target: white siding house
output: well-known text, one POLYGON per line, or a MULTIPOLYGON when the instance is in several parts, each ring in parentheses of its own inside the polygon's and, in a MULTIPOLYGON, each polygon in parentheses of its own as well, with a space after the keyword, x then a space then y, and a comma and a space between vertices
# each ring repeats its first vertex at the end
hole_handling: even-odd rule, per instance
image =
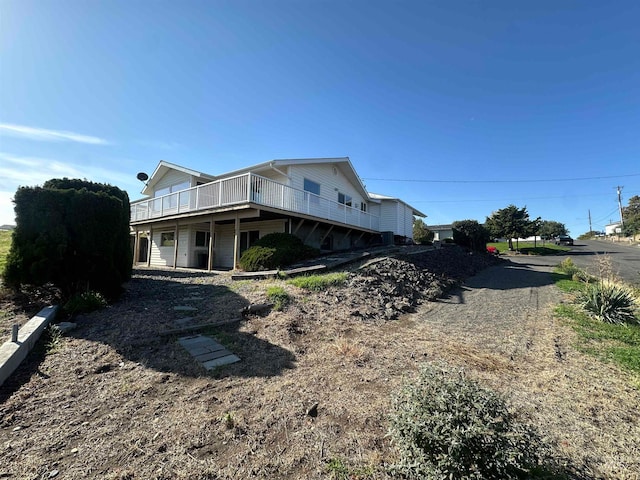
POLYGON ((368 193, 348 158, 334 158, 275 160, 216 176, 202 173, 163 161, 159 163, 142 192, 147 197, 131 203, 131 228, 134 239, 134 261, 138 264, 211 269, 215 267, 235 268, 241 253, 260 237, 272 232, 287 232, 298 236, 307 244, 323 250, 339 250, 362 247, 380 242, 383 236, 404 243, 412 239, 413 218, 424 214, 397 198, 368 193))

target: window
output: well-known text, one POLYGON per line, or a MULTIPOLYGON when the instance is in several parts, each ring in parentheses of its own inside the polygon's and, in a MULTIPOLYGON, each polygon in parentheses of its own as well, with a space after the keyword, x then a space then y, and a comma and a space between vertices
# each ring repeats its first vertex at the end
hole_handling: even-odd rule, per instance
POLYGON ((160 245, 164 247, 167 246, 174 246, 175 242, 175 232, 164 232, 162 233, 161 234, 161 241, 160 245))
POLYGON ((159 189, 154 192, 154 197, 158 197, 183 190, 189 189, 191 184, 187 181, 159 189))
POLYGON ((259 238, 259 230, 253 231, 247 231, 241 232, 240 237, 240 254, 246 250, 254 244, 259 238))
POLYGON ((360 208, 362 212, 366 212, 367 210, 367 204, 363 202, 362 202, 360 206, 360 208))
POLYGON ((198 247, 208 247, 209 243, 210 236, 210 232, 198 231, 196 233, 195 242, 195 246, 198 247))
POLYGON ((305 191, 319 196, 320 194, 320 184, 316 182, 310 180, 306 178, 304 178, 304 189, 305 191))
POLYGON ((351 207, 352 205, 352 197, 343 193, 339 192, 338 195, 338 203, 351 207))

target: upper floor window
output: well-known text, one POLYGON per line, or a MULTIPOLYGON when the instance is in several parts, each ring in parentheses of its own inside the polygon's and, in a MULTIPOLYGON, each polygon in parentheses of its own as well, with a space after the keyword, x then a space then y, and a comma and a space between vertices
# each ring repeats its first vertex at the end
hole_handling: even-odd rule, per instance
POLYGON ((339 192, 338 195, 338 203, 351 207, 352 205, 352 197, 343 193, 339 192))
POLYGON ((319 196, 320 194, 320 184, 311 180, 304 178, 304 189, 305 191, 319 196))
POLYGON ((173 185, 159 189, 154 192, 154 197, 158 197, 183 190, 189 189, 191 184, 187 181, 177 184, 173 185))
POLYGON ((367 210, 367 204, 364 202, 363 201, 360 205, 360 208, 362 212, 366 212, 367 210))

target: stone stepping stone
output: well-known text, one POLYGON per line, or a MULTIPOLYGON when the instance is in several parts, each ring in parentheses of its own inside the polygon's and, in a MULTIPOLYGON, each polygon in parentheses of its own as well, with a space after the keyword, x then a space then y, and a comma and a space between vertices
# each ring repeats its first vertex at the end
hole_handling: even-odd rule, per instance
POLYGON ((182 337, 177 340, 198 362, 202 364, 205 369, 211 370, 219 366, 230 364, 240 361, 240 358, 228 350, 222 345, 210 337, 199 335, 192 335, 194 336, 182 337))
POLYGON ((175 325, 179 327, 183 327, 186 326, 194 321, 194 317, 183 317, 185 318, 176 319, 174 322, 175 325))
POLYGON ((195 307, 191 306, 186 306, 183 305, 179 306, 174 306, 173 309, 174 311, 187 312, 193 312, 199 310, 195 307))

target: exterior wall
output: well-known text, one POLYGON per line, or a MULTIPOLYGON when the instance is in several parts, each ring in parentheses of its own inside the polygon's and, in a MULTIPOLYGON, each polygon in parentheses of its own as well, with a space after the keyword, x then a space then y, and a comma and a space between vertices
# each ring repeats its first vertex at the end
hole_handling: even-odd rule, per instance
POLYGON ((398 230, 398 205, 396 202, 386 201, 382 201, 379 208, 380 210, 380 232, 389 231, 393 231, 394 233, 399 235, 398 230))
POLYGON ((396 200, 382 200, 378 208, 377 204, 372 211, 380 216, 380 232, 390 231, 394 232, 394 235, 406 237, 412 239, 413 237, 413 210, 405 204, 396 200))
POLYGON ((180 171, 174 170, 169 170, 154 186, 154 192, 164 188, 179 184, 184 182, 188 182, 191 187, 193 181, 192 176, 180 171))
MULTIPOLYGON (((218 267, 233 268, 234 234, 235 225, 216 225, 216 243, 214 247, 215 254, 214 261, 214 265, 218 267)), ((259 236, 262 237, 268 233, 284 232, 284 226, 285 220, 272 220, 247 223, 240 223, 240 232, 256 230, 260 231, 259 236)))
POLYGON ((315 164, 311 165, 294 165, 290 166, 289 173, 291 180, 291 187, 304 190, 304 179, 306 178, 320 184, 320 195, 336 202, 338 201, 338 192, 348 195, 352 197, 352 207, 359 209, 361 204, 366 201, 354 186, 342 173, 339 168, 331 164, 315 164))
MULTIPOLYGON (((161 240, 161 234, 167 232, 172 232, 175 230, 170 228, 156 231, 153 232, 153 239, 150 246, 150 266, 173 266, 174 258, 174 246, 160 246, 161 240)), ((190 231, 189 227, 180 227, 178 237, 178 249, 177 266, 182 267, 186 267, 190 266, 190 258, 191 248, 189 240, 190 238, 190 231)))
MULTIPOLYGON (((285 185, 289 185, 290 182, 288 177, 279 173, 279 172, 273 169, 266 170, 256 173, 261 176, 272 180, 285 185)), ((288 167, 278 167, 278 171, 279 170, 284 173, 287 173, 288 167)))

